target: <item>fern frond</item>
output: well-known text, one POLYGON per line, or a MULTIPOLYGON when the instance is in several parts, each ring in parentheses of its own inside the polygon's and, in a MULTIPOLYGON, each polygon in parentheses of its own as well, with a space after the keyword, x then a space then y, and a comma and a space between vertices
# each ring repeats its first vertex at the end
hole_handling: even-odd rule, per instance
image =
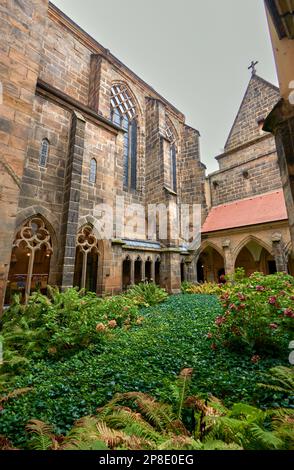
POLYGON ((261 445, 263 449, 269 449, 267 450, 275 449, 275 450, 284 448, 283 447, 283 441, 276 435, 272 432, 263 430, 261 427, 256 424, 251 424, 249 428, 249 430, 252 434, 256 442, 257 448, 260 450, 261 445))
POLYGON ((259 383, 258 385, 265 388, 269 388, 276 391, 280 391, 284 393, 293 394, 294 386, 294 368, 292 367, 278 366, 270 369, 269 381, 273 383, 266 383, 268 384, 259 383))
POLYGON ((148 395, 141 392, 131 392, 122 394, 115 399, 125 401, 130 401, 134 403, 138 408, 143 416, 145 416, 148 421, 157 429, 162 431, 170 427, 171 423, 175 420, 175 416, 172 409, 171 405, 160 403, 153 398, 148 395))
POLYGON ((134 435, 140 438, 143 438, 151 440, 155 442, 159 442, 162 438, 160 433, 156 432, 154 428, 147 422, 143 419, 141 414, 125 408, 121 407, 117 407, 110 415, 104 418, 106 423, 111 427, 118 429, 122 429, 129 435, 134 435))
POLYGON ((191 438, 182 436, 175 436, 165 441, 161 444, 158 446, 158 450, 200 450, 201 448, 201 443, 198 442, 191 438))
POLYGON ((27 393, 33 389, 30 387, 26 387, 28 388, 22 388, 16 389, 11 392, 9 392, 6 396, 0 397, 0 403, 6 402, 7 401, 18 396, 23 395, 27 393))
POLYGON ((29 447, 35 450, 47 450, 51 448, 53 444, 54 438, 53 428, 51 425, 47 424, 42 421, 38 420, 32 420, 27 424, 26 429, 32 436, 29 442, 29 447))
POLYGON ((4 451, 17 450, 13 445, 8 439, 1 435, 0 436, 0 451, 4 451))
POLYGON ((227 443, 235 443, 242 446, 244 443, 245 434, 244 433, 246 429, 246 422, 236 419, 225 416, 205 416, 204 420, 207 426, 207 430, 209 430, 208 435, 209 438, 220 439, 227 443))
POLYGON ((131 450, 138 450, 146 448, 152 448, 152 443, 144 439, 141 439, 135 436, 129 436, 124 432, 112 429, 107 426, 105 422, 99 421, 96 426, 98 431, 99 437, 103 442, 105 442, 110 449, 114 449, 125 448, 131 450))
POLYGON ((243 447, 242 447, 235 443, 226 443, 222 441, 218 440, 208 440, 203 443, 199 443, 202 445, 199 449, 200 450, 206 450, 210 451, 215 450, 243 450, 243 447))
POLYGON ((181 419, 182 415, 182 412, 185 401, 187 397, 187 393, 189 389, 189 385, 190 385, 193 372, 193 368, 186 368, 181 371, 176 383, 173 388, 174 392, 174 396, 176 397, 176 413, 177 419, 181 419))

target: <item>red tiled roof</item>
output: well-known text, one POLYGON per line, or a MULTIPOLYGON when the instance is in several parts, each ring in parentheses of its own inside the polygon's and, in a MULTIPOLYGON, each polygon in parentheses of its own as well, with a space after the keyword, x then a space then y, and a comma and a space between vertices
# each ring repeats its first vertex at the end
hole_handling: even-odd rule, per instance
POLYGON ((276 191, 246 199, 236 201, 223 205, 217 206, 212 208, 202 228, 202 233, 205 233, 234 228, 266 223, 270 222, 286 220, 288 219, 283 190, 276 191))

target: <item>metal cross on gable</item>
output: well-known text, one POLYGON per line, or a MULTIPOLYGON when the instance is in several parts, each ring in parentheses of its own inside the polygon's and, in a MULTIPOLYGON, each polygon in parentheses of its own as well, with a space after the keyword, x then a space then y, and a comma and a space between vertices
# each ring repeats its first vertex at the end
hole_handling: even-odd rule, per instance
POLYGON ((256 65, 260 62, 256 61, 252 61, 250 67, 249 65, 248 70, 252 69, 252 75, 256 75, 256 65))

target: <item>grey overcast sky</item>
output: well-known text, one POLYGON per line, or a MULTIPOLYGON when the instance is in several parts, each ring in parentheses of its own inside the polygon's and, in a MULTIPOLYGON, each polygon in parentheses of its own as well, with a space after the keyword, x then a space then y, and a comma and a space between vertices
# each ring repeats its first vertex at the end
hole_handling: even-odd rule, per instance
POLYGON ((250 78, 250 72, 247 68, 253 59, 260 61, 257 67, 258 75, 277 85, 277 79, 270 39, 267 26, 263 0, 93 0, 53 0, 53 3, 111 52, 185 114, 187 123, 201 132, 201 158, 211 172, 217 169, 217 164, 213 157, 221 153, 250 78))

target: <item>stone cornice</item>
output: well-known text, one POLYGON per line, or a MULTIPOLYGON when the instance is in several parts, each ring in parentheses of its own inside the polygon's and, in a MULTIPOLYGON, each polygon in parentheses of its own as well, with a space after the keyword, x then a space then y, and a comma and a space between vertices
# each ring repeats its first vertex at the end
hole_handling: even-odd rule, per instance
POLYGON ((215 157, 216 160, 219 160, 227 156, 237 152, 245 149, 255 144, 271 138, 272 138, 272 135, 268 134, 262 136, 238 146, 227 151, 225 151, 221 154, 215 157))
POLYGON ((37 83, 36 94, 55 103, 64 108, 70 111, 79 111, 83 117, 97 125, 98 125, 117 135, 120 132, 125 132, 125 130, 115 124, 111 121, 105 118, 88 107, 84 105, 78 101, 49 84, 39 79, 38 79, 37 83))

